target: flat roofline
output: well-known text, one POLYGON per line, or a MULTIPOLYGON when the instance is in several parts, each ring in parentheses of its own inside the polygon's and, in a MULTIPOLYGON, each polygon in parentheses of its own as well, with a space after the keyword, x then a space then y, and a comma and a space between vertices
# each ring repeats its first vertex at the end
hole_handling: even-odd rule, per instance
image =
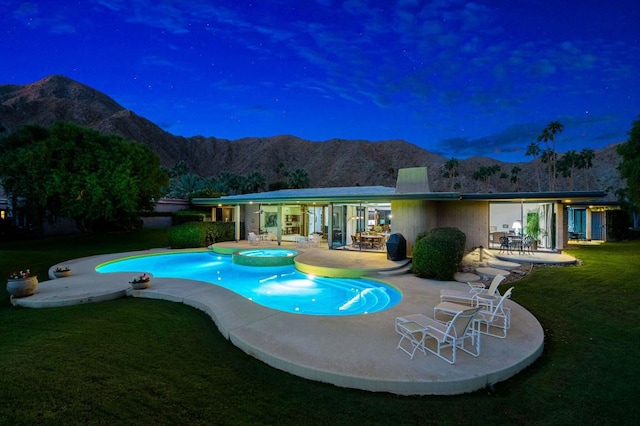
POLYGON ((260 196, 260 193, 252 194, 247 194, 252 196, 233 198, 235 197, 207 198, 194 198, 191 202, 195 205, 203 206, 249 204, 308 204, 349 203, 372 202, 390 202, 396 200, 458 200, 461 196, 457 193, 439 193, 416 193, 394 194, 374 194, 322 196, 297 196, 293 195, 287 196, 270 197, 260 196))
POLYGON ((308 190, 294 191, 290 190, 228 196, 217 198, 194 198, 191 204, 199 206, 233 205, 256 204, 315 204, 377 202, 389 202, 397 200, 454 201, 452 200, 471 201, 519 202, 558 201, 569 203, 595 201, 608 195, 603 191, 565 191, 543 192, 470 193, 445 192, 383 193, 356 193, 364 188, 354 187, 354 193, 342 193, 333 195, 325 193, 321 194, 313 194, 308 190))
POLYGON ((512 201, 516 202, 525 201, 555 201, 572 202, 596 200, 604 197, 608 194, 603 191, 555 191, 551 192, 519 192, 497 193, 493 193, 461 194, 461 200, 496 201, 512 201))

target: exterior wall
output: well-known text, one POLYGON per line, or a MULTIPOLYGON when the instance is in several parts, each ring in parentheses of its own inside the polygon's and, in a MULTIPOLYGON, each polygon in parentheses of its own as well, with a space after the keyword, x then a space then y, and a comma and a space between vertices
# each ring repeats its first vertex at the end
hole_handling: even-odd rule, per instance
MULTIPOLYGON (((556 217, 556 228, 554 231, 556 234, 556 245, 554 248, 557 250, 562 250, 568 245, 569 229, 567 225, 569 222, 569 213, 564 204, 560 203, 554 203, 553 208, 555 209, 556 217)), ((588 223, 592 222, 589 218, 588 223)))
MULTIPOLYGON (((566 247, 568 247, 569 234, 568 231, 568 210, 567 206, 561 203, 556 204, 557 214, 557 236, 556 241, 557 249, 561 250, 566 247)), ((590 226, 590 221, 588 209, 587 210, 587 222, 590 226)), ((586 232, 590 232, 589 227, 587 227, 586 232)))
POLYGON ((466 251, 470 251, 475 247, 486 246, 488 241, 489 217, 489 201, 468 202, 452 201, 440 201, 437 206, 437 227, 454 227, 459 229, 466 234, 466 251))
POLYGON ((413 246, 415 243, 416 236, 420 233, 438 226, 437 221, 437 206, 435 202, 420 200, 400 200, 391 202, 391 209, 393 217, 391 224, 392 233, 401 233, 407 241, 407 255, 411 255, 413 246))
POLYGON ((168 228, 172 226, 173 220, 171 216, 150 216, 146 217, 142 217, 143 224, 143 228, 168 228))
POLYGON ((188 200, 184 199, 176 199, 162 198, 157 201, 155 208, 155 212, 177 212, 177 211, 189 209, 190 205, 188 200))

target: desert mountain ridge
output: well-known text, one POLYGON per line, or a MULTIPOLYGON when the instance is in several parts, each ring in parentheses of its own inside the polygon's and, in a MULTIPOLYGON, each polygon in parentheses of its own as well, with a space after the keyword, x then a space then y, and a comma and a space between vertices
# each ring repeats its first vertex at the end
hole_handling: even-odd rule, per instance
MULTIPOLYGON (((264 137, 247 137, 235 140, 198 136, 188 138, 170 134, 152 122, 125 108, 105 94, 65 76, 51 75, 29 85, 0 85, 0 129, 10 132, 26 124, 35 124, 46 127, 59 120, 69 121, 105 133, 115 134, 144 143, 159 155, 162 166, 171 167, 178 161, 184 161, 190 172, 203 176, 216 176, 223 172, 246 175, 253 171, 261 172, 269 183, 287 179, 275 168, 280 163, 288 173, 298 169, 306 169, 313 187, 368 186, 373 185, 394 186, 398 168, 428 166, 431 190, 436 191, 451 191, 452 182, 442 176, 444 163, 449 159, 402 140, 374 141, 334 139, 320 142, 313 142, 291 135, 264 137)), ((536 168, 538 168, 542 181, 541 191, 546 189, 545 173, 539 161, 516 163, 507 163, 486 157, 473 157, 459 161, 457 181, 463 193, 486 192, 539 191, 536 168), (473 175, 481 166, 499 165, 501 170, 491 177, 485 191, 483 183, 472 179, 473 175), (500 178, 501 173, 511 176, 513 167, 520 167, 519 182, 514 183, 508 178, 500 178)), ((573 189, 567 179, 559 178, 555 190, 605 190, 611 193, 624 185, 616 169, 620 159, 616 152, 616 143, 596 151, 592 169, 575 171, 573 189)))

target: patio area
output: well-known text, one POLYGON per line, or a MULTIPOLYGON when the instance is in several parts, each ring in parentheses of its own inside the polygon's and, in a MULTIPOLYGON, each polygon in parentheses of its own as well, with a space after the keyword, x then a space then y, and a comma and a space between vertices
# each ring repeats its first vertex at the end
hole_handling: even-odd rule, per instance
MULTIPOLYGON (((70 277, 41 282, 34 296, 11 300, 16 306, 42 308, 103 301, 128 296, 166 300, 183 303, 206 312, 223 335, 246 353, 276 368, 302 377, 343 387, 404 395, 445 395, 471 392, 512 377, 537 359, 542 354, 544 337, 542 327, 532 314, 512 300, 505 302, 512 312, 512 325, 505 340, 482 335, 480 356, 476 358, 464 353, 459 356, 455 365, 450 365, 432 355, 417 353, 413 360, 396 348, 399 338, 394 329, 395 317, 416 313, 432 316, 441 288, 467 290, 467 284, 453 281, 442 282, 417 278, 407 273, 408 261, 389 261, 385 254, 330 250, 320 247, 295 247, 295 243, 287 243, 282 246, 299 250, 295 265, 300 269, 316 273, 324 271, 349 271, 383 281, 400 289, 403 294, 402 301, 390 309, 374 314, 337 317, 301 315, 282 312, 258 305, 224 288, 197 281, 154 277, 151 288, 144 290, 131 290, 129 285, 130 273, 99 274, 94 270, 98 264, 125 256, 172 251, 164 249, 96 256, 66 262, 74 272, 70 277)), ((217 248, 225 250, 242 249, 256 246, 243 241, 218 244, 217 248)), ((544 254, 548 261, 566 261, 563 254, 544 254)), ((536 254, 527 257, 542 261, 544 256, 536 254)), ((517 282, 514 291, 514 300, 518 297, 517 282)))

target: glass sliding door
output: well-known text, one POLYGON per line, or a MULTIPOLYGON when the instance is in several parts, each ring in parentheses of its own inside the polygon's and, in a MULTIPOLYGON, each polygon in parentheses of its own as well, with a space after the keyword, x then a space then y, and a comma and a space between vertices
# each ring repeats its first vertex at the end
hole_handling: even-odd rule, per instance
POLYGON ((331 240, 331 248, 335 248, 344 247, 346 244, 346 239, 347 232, 346 228, 347 216, 347 205, 332 205, 330 208, 331 219, 330 230, 332 239, 331 240))

